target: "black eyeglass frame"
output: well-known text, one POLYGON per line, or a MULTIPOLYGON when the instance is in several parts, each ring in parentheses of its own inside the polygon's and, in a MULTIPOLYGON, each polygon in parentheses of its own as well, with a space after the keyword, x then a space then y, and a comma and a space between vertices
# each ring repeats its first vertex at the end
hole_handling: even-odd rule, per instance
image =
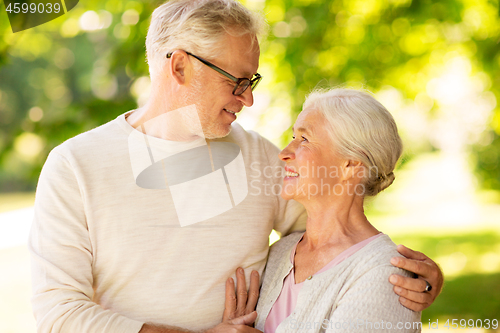
MULTIPOLYGON (((258 73, 254 74, 255 77, 251 79, 245 78, 237 78, 215 65, 206 60, 191 53, 186 51, 183 51, 187 54, 195 58, 204 64, 216 71, 225 76, 231 80, 236 83, 232 93, 233 95, 238 96, 242 95, 250 86, 252 91, 253 91, 261 80, 262 76, 258 73), (243 89, 240 93, 236 94, 236 92, 239 87, 243 89), (249 82, 246 85, 241 82, 249 82)), ((170 58, 173 52, 169 52, 166 56, 166 58, 170 58)))

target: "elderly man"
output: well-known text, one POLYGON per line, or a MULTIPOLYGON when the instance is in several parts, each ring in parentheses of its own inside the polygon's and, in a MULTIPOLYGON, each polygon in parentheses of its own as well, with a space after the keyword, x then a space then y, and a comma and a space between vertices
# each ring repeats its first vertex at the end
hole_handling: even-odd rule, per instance
MULTIPOLYGON (((238 267, 263 273, 268 253, 268 236, 273 228, 284 234, 303 228, 306 218, 303 207, 293 201, 286 202, 270 189, 281 184, 281 175, 271 171, 281 168, 277 148, 256 133, 243 130, 234 120, 243 107, 253 105, 252 91, 261 78, 257 73, 260 52, 257 38, 262 20, 234 0, 175 0, 164 4, 154 11, 146 43, 152 86, 150 99, 144 107, 123 114, 104 125, 66 141, 51 152, 42 171, 37 190, 34 221, 29 242, 31 252, 34 296, 32 301, 39 332, 172 332, 182 330, 223 332, 230 328, 240 331, 256 331, 247 325, 232 325, 247 321, 221 321, 224 304, 225 281, 238 267)), ((414 257, 394 264, 420 274, 419 280, 396 276, 395 291, 402 296, 402 304, 414 310, 421 310, 433 302, 442 285, 441 274, 435 263, 423 255, 403 248, 403 255, 414 257), (434 288, 425 292, 426 280, 434 288)), ((238 316, 253 311, 238 304, 238 316)))

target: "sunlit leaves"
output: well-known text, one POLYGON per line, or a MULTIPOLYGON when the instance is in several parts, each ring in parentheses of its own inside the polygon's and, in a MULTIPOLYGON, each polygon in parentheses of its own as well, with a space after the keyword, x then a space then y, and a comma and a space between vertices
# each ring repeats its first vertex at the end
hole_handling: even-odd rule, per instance
MULTIPOLYGON (((262 11, 270 25, 269 34, 261 44, 262 51, 259 72, 265 76, 260 87, 268 97, 263 109, 294 116, 299 112, 305 95, 317 86, 331 86, 346 84, 398 97, 390 112, 410 115, 408 125, 401 125, 402 134, 415 143, 418 152, 438 148, 429 146, 430 135, 424 128, 447 112, 442 107, 452 107, 456 93, 472 90, 477 110, 487 110, 494 115, 488 118, 495 139, 500 133, 499 108, 496 102, 500 97, 500 25, 498 1, 478 0, 387 0, 266 0, 245 0, 248 7, 262 11), (471 67, 463 74, 445 72, 454 59, 466 59, 471 67)), ((0 70, 4 82, 0 82, 0 119, 1 143, 0 163, 7 158, 6 151, 13 148, 13 139, 27 130, 45 139, 47 145, 41 156, 59 142, 49 136, 57 128, 59 137, 63 140, 104 121, 121 112, 116 105, 132 105, 144 102, 147 86, 144 77, 148 74, 144 45, 151 12, 160 2, 106 0, 90 0, 77 6, 67 15, 24 33, 12 34, 4 11, 0 11, 0 65, 7 60, 11 63, 0 70), (43 110, 43 118, 37 119, 36 108, 43 110), (92 109, 108 106, 106 113, 92 109)), ((497 151, 500 147, 485 145, 480 151, 497 151)), ((498 172, 489 171, 490 177, 499 179, 498 172)), ((498 156, 490 152, 488 156, 498 156)))

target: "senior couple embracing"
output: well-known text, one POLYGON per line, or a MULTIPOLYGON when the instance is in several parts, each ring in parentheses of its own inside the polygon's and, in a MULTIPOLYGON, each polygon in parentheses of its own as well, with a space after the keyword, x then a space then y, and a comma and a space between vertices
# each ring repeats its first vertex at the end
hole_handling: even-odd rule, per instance
POLYGON ((388 111, 368 93, 359 90, 335 89, 312 92, 307 98, 293 128, 293 138, 282 152, 255 132, 245 130, 234 121, 243 107, 253 105, 253 91, 262 78, 258 73, 260 51, 257 37, 262 29, 262 19, 234 0, 172 0, 158 7, 153 14, 146 41, 146 47, 152 85, 150 98, 144 106, 125 113, 103 125, 69 140, 54 149, 49 155, 40 176, 35 203, 35 216, 29 242, 32 259, 33 307, 39 332, 258 332, 321 332, 325 331, 364 332, 390 331, 419 332, 420 312, 433 302, 442 287, 442 275, 437 265, 423 254, 395 245, 388 236, 370 224, 363 212, 364 198, 378 194, 394 182, 394 169, 402 153, 402 144, 394 120, 388 111), (178 222, 183 214, 193 215, 210 208, 196 191, 188 192, 183 204, 186 210, 179 211, 178 188, 186 182, 166 177, 146 188, 139 186, 130 159, 130 139, 137 137, 145 147, 144 158, 157 163, 160 177, 176 159, 158 159, 158 146, 175 151, 203 146, 210 156, 209 171, 217 169, 216 146, 225 143, 232 144, 248 176, 252 177, 250 166, 257 161, 261 172, 267 167, 284 167, 283 177, 264 180, 282 187, 281 195, 248 195, 237 200, 231 172, 226 168, 220 175, 232 197, 232 208, 198 222, 181 227, 178 222), (178 115, 177 121, 151 127, 151 123, 165 115, 178 115), (284 236, 269 249, 268 238, 273 228, 284 236))

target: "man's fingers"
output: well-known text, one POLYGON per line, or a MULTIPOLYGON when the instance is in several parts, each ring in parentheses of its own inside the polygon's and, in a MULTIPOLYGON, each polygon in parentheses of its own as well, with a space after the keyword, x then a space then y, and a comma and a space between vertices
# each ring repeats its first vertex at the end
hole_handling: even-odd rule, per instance
POLYGON ((420 293, 423 293, 425 290, 426 284, 424 280, 422 279, 416 279, 403 276, 395 274, 394 274, 390 276, 389 281, 395 286, 403 288, 412 291, 420 293))
POLYGON ((247 300, 247 296, 246 281, 244 271, 242 268, 238 268, 236 272, 237 282, 237 288, 236 286, 237 294, 237 298, 236 315, 239 317, 245 315, 247 300))
POLYGON ((250 285, 248 295, 248 299, 245 313, 250 313, 255 310, 255 307, 257 303, 259 294, 259 275, 257 271, 252 271, 250 278, 250 285))
POLYGON ((421 304, 425 306, 428 306, 431 302, 432 304, 433 296, 428 293, 417 292, 402 288, 396 285, 393 289, 396 294, 405 298, 410 301, 421 304))
POLYGON ((228 278, 226 282, 225 295, 225 308, 223 314, 223 322, 232 319, 236 317, 236 301, 237 303, 235 292, 234 281, 232 278, 228 278))
POLYGON ((433 286, 432 291, 425 292, 426 283, 424 279, 420 278, 416 279, 402 276, 400 275, 394 274, 390 276, 389 280, 394 286, 394 292, 400 296, 406 299, 407 303, 403 303, 400 298, 401 304, 415 311, 421 311, 429 307, 434 301, 438 294, 438 290, 432 284, 436 282, 428 281, 433 286), (413 304, 417 303, 421 305, 413 304))
POLYGON ((404 258, 398 257, 393 257, 391 260, 391 264, 395 266, 417 274, 418 275, 424 277, 429 277, 432 271, 430 265, 427 263, 422 261, 404 258))
POLYGON ((420 252, 412 250, 401 244, 397 246, 397 249, 399 253, 407 258, 411 259, 420 260, 424 260, 428 258, 427 256, 420 252))
POLYGON ((406 257, 393 257, 390 264, 416 274, 418 278, 413 279, 394 274, 390 277, 389 281, 395 286, 394 291, 400 295, 400 302, 406 307, 416 311, 421 311, 430 306, 442 289, 443 283, 443 275, 439 267, 436 263, 421 252, 414 251, 400 244, 397 248, 399 253, 406 257), (432 288, 429 292, 425 292, 426 280, 432 288), (396 288, 401 287, 401 289, 396 288))
POLYGON ((403 297, 400 297, 399 300, 402 305, 409 309, 417 312, 422 311, 426 308, 428 307, 423 304, 414 302, 403 297))

